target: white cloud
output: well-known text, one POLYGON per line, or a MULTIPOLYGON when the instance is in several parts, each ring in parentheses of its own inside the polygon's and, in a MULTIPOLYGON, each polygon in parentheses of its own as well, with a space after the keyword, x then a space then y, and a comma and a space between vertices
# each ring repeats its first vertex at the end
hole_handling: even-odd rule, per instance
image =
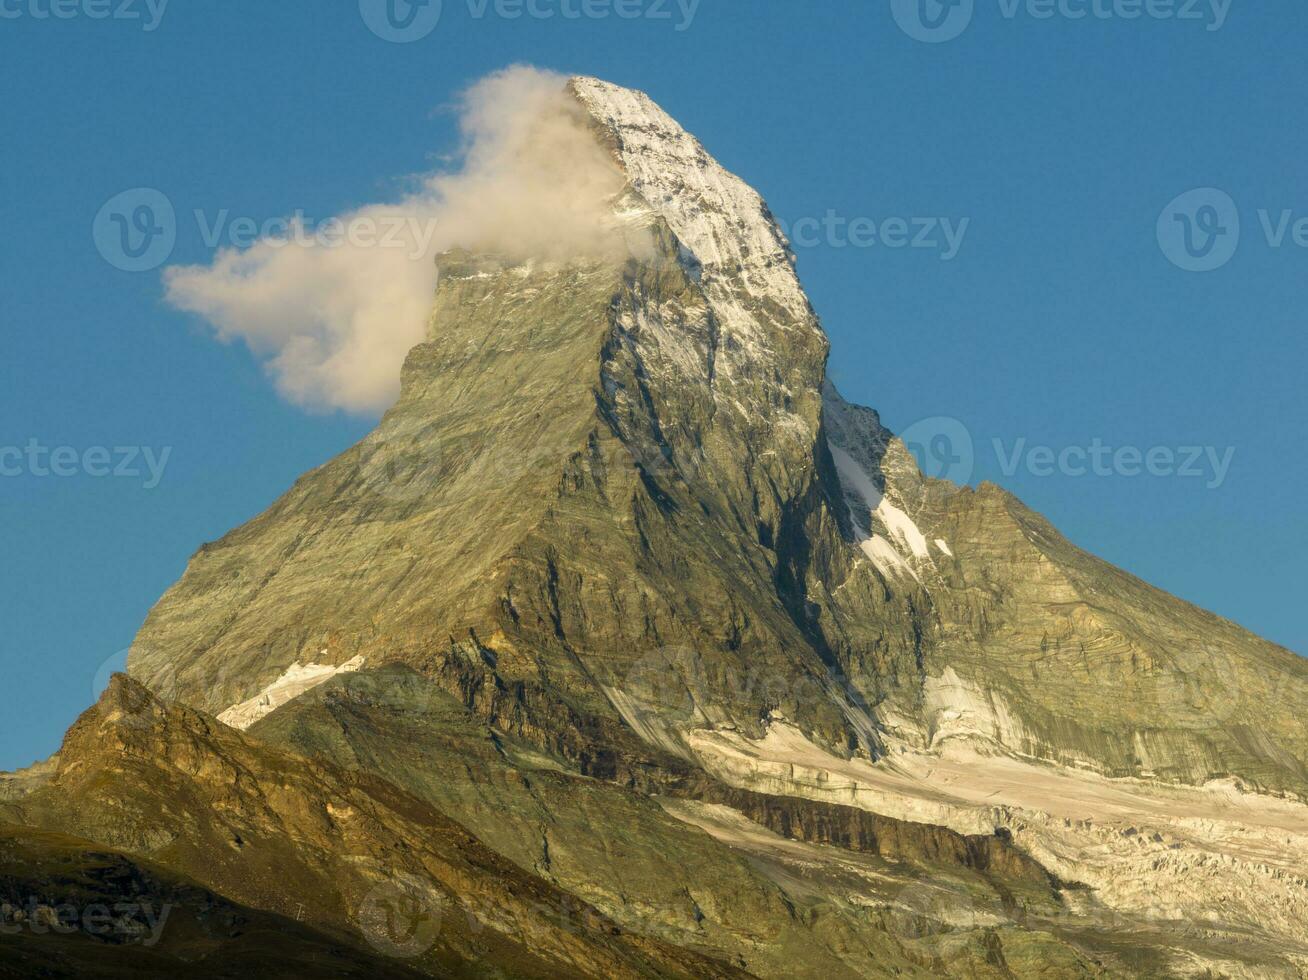
POLYGON ((245 250, 223 249, 209 265, 169 268, 165 273, 168 303, 209 320, 221 341, 243 341, 265 362, 280 392, 297 405, 374 414, 390 406, 398 392, 400 368, 409 349, 426 338, 436 281, 435 256, 452 247, 501 253, 518 260, 534 256, 557 260, 627 248, 606 217, 624 181, 613 160, 588 131, 581 109, 566 92, 562 75, 516 66, 480 81, 464 94, 459 105, 465 145, 459 170, 427 176, 419 192, 398 203, 371 205, 339 217, 348 234, 329 246, 302 235, 265 239, 245 250))

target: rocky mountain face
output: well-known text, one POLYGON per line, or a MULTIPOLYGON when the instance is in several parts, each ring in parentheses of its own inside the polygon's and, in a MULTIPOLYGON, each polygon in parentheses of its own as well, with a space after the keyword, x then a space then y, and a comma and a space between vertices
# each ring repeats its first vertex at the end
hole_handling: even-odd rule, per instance
POLYGON ((304 977, 401 978, 412 980, 425 975, 401 960, 383 961, 354 940, 323 935, 290 917, 234 904, 170 870, 100 845, 61 834, 0 824, 0 978, 148 977, 169 980, 180 976, 206 978, 271 975, 304 977))
POLYGON ((373 774, 299 756, 258 742, 192 709, 162 703, 140 684, 119 674, 99 703, 70 729, 52 778, 20 800, 13 814, 23 826, 69 832, 131 854, 148 854, 167 867, 189 869, 209 889, 249 906, 279 913, 335 938, 342 946, 364 946, 358 932, 377 948, 440 975, 552 977, 572 970, 592 976, 739 976, 740 971, 646 937, 612 929, 594 912, 485 847, 453 820, 373 774), (419 910, 403 930, 393 930, 387 918, 409 904, 419 910))
POLYGON ((798 281, 787 242, 761 199, 643 94, 580 77, 569 82, 570 110, 611 158, 622 187, 610 219, 630 250, 560 263, 454 251, 443 256, 428 339, 408 355, 400 400, 364 442, 305 476, 262 516, 200 550, 142 627, 124 678, 74 728, 56 761, 0 783, 0 820, 109 847, 125 861, 151 861, 236 907, 299 921, 308 958, 324 945, 429 974, 504 976, 1302 976, 1308 965, 1308 668, 1300 658, 1091 557, 999 487, 963 488, 922 477, 910 452, 869 410, 845 402, 826 377, 827 341, 798 281), (407 949, 370 921, 380 895, 398 906, 445 910, 407 949))

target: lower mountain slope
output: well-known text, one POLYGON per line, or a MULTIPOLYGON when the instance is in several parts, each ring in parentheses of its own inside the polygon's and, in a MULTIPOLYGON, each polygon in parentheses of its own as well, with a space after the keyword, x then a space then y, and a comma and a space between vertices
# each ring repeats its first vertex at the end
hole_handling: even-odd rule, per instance
POLYGON ((0 817, 18 825, 74 835, 172 869, 203 886, 242 904, 293 919, 355 948, 370 945, 432 976, 732 977, 742 971, 653 939, 609 927, 593 910, 493 853, 448 817, 376 776, 276 750, 187 707, 165 705, 137 683, 117 674, 99 703, 71 728, 59 756, 58 771, 44 786, 0 807, 0 817))
MULTIPOLYGON (((121 675, 70 732, 53 772, 0 806, 0 817, 34 829, 17 830, 4 867, 23 866, 25 887, 53 904, 141 896, 140 880, 191 880, 190 889, 149 892, 199 916, 204 941, 183 925, 152 958, 136 948, 101 957, 86 975, 181 957, 184 970, 265 970, 301 956, 349 976, 356 960, 377 976, 936 976, 991 977, 1135 975, 1169 960, 1148 931, 1112 943, 1068 930, 1063 886, 1004 840, 881 819, 847 808, 732 791, 689 769, 653 773, 667 792, 641 793, 625 783, 581 776, 572 761, 481 725, 439 685, 399 667, 341 676, 270 714, 246 736, 188 708, 166 705, 121 675), (291 935, 261 967, 264 921, 291 935), (53 840, 74 856, 72 874, 43 857, 53 840), (214 894, 235 894, 240 907, 214 894), (98 841, 80 845, 68 833, 98 841)), ((9 954, 17 965, 78 963, 95 950, 32 937, 9 954)))
POLYGON ((587 760, 555 754, 484 724, 439 685, 404 667, 339 677, 268 716, 251 730, 252 736, 349 767, 378 773, 443 810, 523 868, 554 882, 627 928, 726 957, 762 977, 918 975, 1029 976, 1039 960, 1061 963, 1067 976, 1111 975, 1118 964, 1164 963, 1167 958, 1143 941, 1126 957, 1060 937, 1057 923, 1066 906, 1059 884, 1032 860, 994 836, 963 837, 935 826, 874 818, 857 810, 733 791, 676 759, 664 760, 616 738, 608 742, 628 759, 617 760, 608 779, 581 775, 587 760), (725 815, 769 842, 762 857, 733 839, 718 840, 700 824, 701 812, 725 815), (812 858, 792 859, 795 841, 809 841, 812 858), (1009 963, 1009 974, 996 968, 999 958, 1009 963), (964 911, 951 920, 950 902, 964 911))
POLYGON ((321 934, 293 919, 236 904, 165 868, 74 837, 0 824, 0 977, 22 980, 33 977, 62 978, 188 977, 203 980, 257 976, 292 976, 315 980, 338 978, 413 980, 423 974, 364 945, 321 934))

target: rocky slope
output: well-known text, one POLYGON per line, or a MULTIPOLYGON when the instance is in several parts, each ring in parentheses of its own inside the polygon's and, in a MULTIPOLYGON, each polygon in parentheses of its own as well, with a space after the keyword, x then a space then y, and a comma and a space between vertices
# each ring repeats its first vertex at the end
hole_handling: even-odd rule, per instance
POLYGON ((0 824, 0 977, 22 980, 37 976, 51 978, 111 977, 206 978, 272 975, 312 978, 391 978, 412 980, 425 975, 400 961, 381 958, 371 948, 316 932, 294 919, 240 906, 166 869, 89 842, 58 834, 0 824))
POLYGON ((731 977, 742 971, 652 939, 612 928, 598 913, 489 850, 447 816, 372 774, 298 756, 255 741, 190 708, 162 703, 137 683, 117 674, 102 699, 73 726, 61 749, 58 770, 48 782, 11 805, 0 804, 0 816, 22 826, 70 833, 184 872, 205 887, 253 908, 274 911, 354 947, 375 947, 374 959, 412 959, 413 968, 442 975, 493 976, 731 977))
POLYGON ((365 441, 304 477, 266 513, 201 550, 147 619, 128 663, 145 689, 121 681, 51 766, 0 786, 0 814, 165 861, 236 901, 278 912, 289 888, 309 894, 307 924, 358 938, 351 910, 386 877, 425 882, 491 932, 443 934, 427 968, 499 963, 508 972, 723 975, 1294 976, 1308 968, 1308 669, 1300 658, 1094 559, 1001 489, 929 481, 873 411, 847 404, 825 378, 828 343, 798 281, 789 247, 763 201, 643 94, 577 77, 566 108, 609 155, 622 187, 607 218, 631 251, 564 262, 456 252, 443 255, 428 339, 408 355, 400 400, 365 441), (525 891, 552 908, 577 901, 619 932, 559 929, 512 897, 525 891), (146 727, 110 725, 126 702, 148 705, 146 727), (105 725, 110 754, 77 735, 105 725), (275 859, 303 880, 264 872, 275 859))
MULTIPOLYGON (((762 976, 860 976, 879 973, 991 975, 996 952, 1013 964, 1055 955, 1075 975, 1097 975, 1125 958, 1105 947, 1059 939, 1058 931, 1014 922, 1027 915, 1055 920, 1065 905, 1062 885, 1018 849, 989 832, 967 837, 938 827, 878 817, 852 808, 735 790, 672 758, 661 763, 614 738, 609 745, 631 755, 611 779, 584 777, 577 761, 479 723, 437 683, 401 667, 337 679, 267 718, 251 731, 260 739, 371 772, 378 772, 448 813, 513 861, 589 902, 624 927, 717 955, 762 976), (811 848, 820 862, 759 860, 732 840, 716 841, 703 836, 699 813, 732 813, 781 847, 786 839, 832 846, 811 848), (925 919, 933 889, 966 902, 975 913, 950 929, 925 919)), ((1149 963, 1157 958, 1143 943, 1124 960, 1149 963)))

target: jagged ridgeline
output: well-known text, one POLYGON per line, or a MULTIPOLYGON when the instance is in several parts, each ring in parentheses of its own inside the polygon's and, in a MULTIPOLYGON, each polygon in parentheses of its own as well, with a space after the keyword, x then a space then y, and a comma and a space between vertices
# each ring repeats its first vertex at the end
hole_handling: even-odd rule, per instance
MULTIPOLYGON (((205 848, 252 837, 321 894, 311 926, 328 936, 359 929, 353 901, 383 874, 345 871, 325 855, 364 846, 370 861, 385 861, 376 806, 405 815, 406 847, 446 820, 475 837, 475 869, 436 875, 441 849, 396 871, 438 881, 443 902, 489 917, 486 879, 501 858, 555 909, 573 899, 640 942, 565 935, 518 909, 542 944, 531 970, 673 975, 866 976, 1294 975, 1308 965, 1308 670, 1300 658, 1091 557, 1004 491, 930 481, 872 411, 846 403, 825 377, 829 344, 796 276, 793 254, 764 202, 645 95, 590 78, 573 78, 562 109, 604 153, 617 179, 601 219, 606 247, 567 257, 462 250, 443 254, 428 338, 407 356, 399 400, 363 442, 302 478, 263 515, 200 550, 142 627, 115 708, 99 707, 95 726, 148 716, 151 739, 125 742, 132 766, 105 761, 111 785, 88 784, 76 761, 94 742, 83 737, 53 767, 14 783, 0 815, 148 856, 173 855, 184 871, 240 903, 281 913, 276 882, 242 879, 239 855, 206 868, 205 848), (309 812, 338 791, 379 825, 359 831, 331 808, 307 858, 277 840, 291 831, 210 785, 211 773, 239 772, 272 801, 259 766, 282 775, 311 758, 296 804, 309 812), (194 778, 222 811, 198 830, 169 815, 157 835, 143 834, 123 812, 180 814, 160 794, 194 778)), ((459 927, 436 965, 478 961, 476 931, 459 927)), ((529 956, 496 924, 499 963, 529 956)))

